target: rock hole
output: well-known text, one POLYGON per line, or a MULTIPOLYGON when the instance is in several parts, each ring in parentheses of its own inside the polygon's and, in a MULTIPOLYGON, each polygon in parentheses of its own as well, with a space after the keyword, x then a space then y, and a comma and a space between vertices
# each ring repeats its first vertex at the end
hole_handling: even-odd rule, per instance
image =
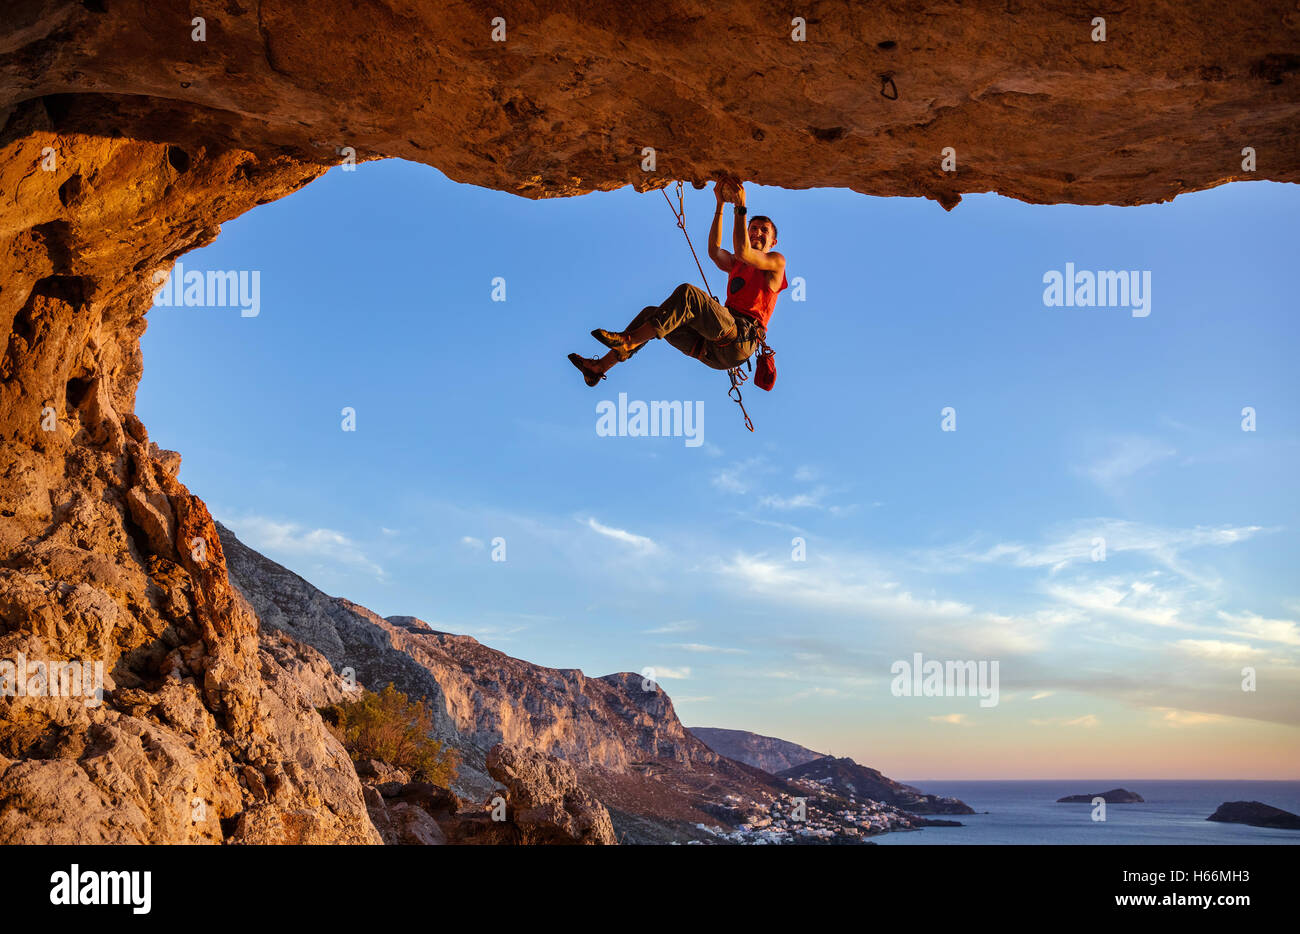
POLYGON ((78 409, 86 399, 93 384, 93 378, 83 378, 75 377, 67 381, 65 394, 68 410, 78 409))
POLYGON ((1300 70, 1300 55, 1289 53, 1270 53, 1253 65, 1251 71, 1252 76, 1264 80, 1273 85, 1280 85, 1286 75, 1300 70))
POLYGON ((70 250, 71 232, 70 225, 65 221, 51 221, 32 227, 31 234, 34 244, 38 247, 44 249, 54 270, 64 272, 70 268, 72 259, 70 250))
POLYGON ((36 326, 30 308, 23 308, 15 317, 12 329, 14 334, 20 337, 30 346, 36 334, 36 326))
POLYGON ((88 11, 99 14, 103 14, 107 13, 107 6, 105 0, 82 0, 82 4, 88 11))
POLYGON ((90 291, 90 283, 86 278, 77 276, 55 275, 38 280, 32 291, 32 297, 41 296, 61 301, 79 309, 85 305, 90 291))
POLYGON ((58 196, 61 203, 65 208, 78 199, 82 192, 83 188, 82 177, 78 174, 74 174, 61 185, 58 190, 58 196))
POLYGON ((64 94, 52 94, 41 97, 41 103, 46 112, 48 118, 55 129, 59 129, 71 111, 72 105, 72 95, 64 94))
POLYGON ((819 128, 814 127, 809 130, 816 139, 823 142, 833 142, 842 138, 845 132, 843 127, 819 128))
POLYGON ((877 48, 881 50, 891 50, 897 47, 897 43, 893 40, 886 40, 878 43, 877 48))
POLYGON ((191 157, 185 150, 177 146, 169 145, 167 148, 167 159, 171 166, 179 173, 183 174, 189 171, 191 164, 191 157))

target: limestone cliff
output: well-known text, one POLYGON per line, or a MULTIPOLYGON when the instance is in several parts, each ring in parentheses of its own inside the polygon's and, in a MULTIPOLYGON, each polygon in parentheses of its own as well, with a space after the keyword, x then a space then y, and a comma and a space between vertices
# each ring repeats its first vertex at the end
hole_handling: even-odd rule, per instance
MULTIPOLYGON (((0 840, 375 840, 356 781, 332 775, 340 751, 258 648, 256 620, 229 586, 224 553, 205 506, 175 479, 180 455, 157 449, 132 411, 142 363, 138 344, 157 279, 179 256, 214 239, 225 220, 294 191, 342 160, 401 156, 436 166, 454 179, 541 198, 633 185, 643 190, 724 172, 782 187, 840 186, 878 195, 924 195, 951 207, 963 192, 993 190, 1032 202, 1147 203, 1239 178, 1300 179, 1300 12, 1290 0, 1233 5, 1154 1, 1106 12, 1106 41, 1093 41, 1092 14, 1065 0, 858 4, 814 2, 797 11, 747 3, 555 4, 361 0, 343 5, 287 0, 200 5, 174 0, 21 0, 4 5, 0 49, 0 659, 101 662, 107 673, 103 705, 0 699, 0 840), (1242 169, 1242 148, 1257 152, 1257 171, 1242 169), (941 170, 943 148, 955 150, 956 171, 941 170)), ((449 717, 475 719, 448 676, 449 717)), ((556 722, 552 743, 580 743, 571 724, 556 722)), ((675 761, 684 748, 676 738, 658 752, 675 761)), ((556 673, 557 698, 578 676, 556 673)), ((629 724, 654 711, 628 709, 629 724)))

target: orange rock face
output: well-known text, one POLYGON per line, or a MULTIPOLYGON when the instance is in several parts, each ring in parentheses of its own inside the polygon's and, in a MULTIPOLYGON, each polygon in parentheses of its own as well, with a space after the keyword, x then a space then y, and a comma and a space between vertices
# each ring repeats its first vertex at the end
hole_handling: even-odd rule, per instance
POLYGON ((258 648, 256 617, 230 587, 220 543, 205 506, 175 479, 179 456, 153 446, 132 410, 142 364, 138 345, 158 273, 216 236, 225 220, 296 190, 342 160, 403 157, 438 167, 453 179, 538 198, 734 175, 763 184, 930 197, 951 208, 964 192, 994 191, 1035 203, 1149 203, 1239 178, 1300 181, 1300 11, 1292 1, 1206 6, 1155 0, 1106 15, 1102 42, 1092 16, 1065 2, 809 4, 805 10, 742 3, 556 4, 361 0, 341 5, 288 0, 201 5, 171 0, 22 0, 7 4, 0 34, 0 690, 6 659, 102 661, 104 701, 91 707, 83 698, 0 697, 0 842, 379 842, 350 764, 276 657, 258 648))

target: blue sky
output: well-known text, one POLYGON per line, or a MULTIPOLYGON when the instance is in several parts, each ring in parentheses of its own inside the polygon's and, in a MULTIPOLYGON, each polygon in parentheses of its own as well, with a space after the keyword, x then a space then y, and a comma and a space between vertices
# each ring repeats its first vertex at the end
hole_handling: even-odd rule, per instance
MULTIPOLYGON (((791 281, 803 277, 807 300, 780 297, 769 334, 780 372, 774 392, 745 392, 756 432, 747 433, 720 374, 657 341, 590 390, 564 357, 601 351, 588 330, 618 327, 698 274, 661 194, 624 191, 538 202, 451 182, 432 168, 389 160, 332 172, 300 192, 228 223, 215 244, 181 259, 187 269, 259 271, 262 302, 256 318, 232 308, 158 307, 150 311, 138 408, 154 440, 185 455, 180 478, 247 542, 324 589, 388 614, 410 614, 534 662, 596 674, 653 668, 685 723, 755 730, 853 758, 903 778, 1165 777, 1294 778, 1300 775, 1300 599, 1295 478, 1300 461, 1294 225, 1300 188, 1272 183, 1236 184, 1143 208, 1026 205, 990 194, 969 196, 950 214, 925 199, 878 199, 840 190, 749 189, 750 210, 774 217, 791 281), (998 660, 1001 699, 990 709, 970 697, 894 697, 890 666, 917 653, 938 660, 998 660), (1071 263, 1079 270, 1150 270, 1150 315, 1113 307, 1045 307, 1043 275, 1071 263), (703 445, 677 437, 598 437, 595 405, 626 391, 630 400, 703 401, 703 445), (1244 665, 1257 669, 1257 691, 1240 689, 1244 665), (956 431, 940 430, 944 407, 956 410, 956 431), (1242 431, 1243 407, 1255 408, 1256 431, 1242 431), (356 410, 356 431, 342 431, 344 406, 356 410), (506 561, 490 559, 496 537, 505 539, 506 561), (793 561, 793 538, 806 541, 806 561, 793 561), (504 278, 506 301, 493 301, 493 278, 504 278), (1092 561, 1095 538, 1105 539, 1106 560, 1092 561)), ((697 248, 703 247, 714 196, 687 188, 687 211, 697 248)))

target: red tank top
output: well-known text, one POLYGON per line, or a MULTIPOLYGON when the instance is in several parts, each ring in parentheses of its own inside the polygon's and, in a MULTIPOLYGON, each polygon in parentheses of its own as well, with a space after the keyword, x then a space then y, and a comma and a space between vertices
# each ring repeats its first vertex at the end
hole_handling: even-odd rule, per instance
POLYGON ((766 273, 736 258, 730 271, 725 304, 728 308, 756 319, 766 329, 776 304, 779 293, 789 287, 784 271, 780 287, 774 291, 768 289, 766 273))

